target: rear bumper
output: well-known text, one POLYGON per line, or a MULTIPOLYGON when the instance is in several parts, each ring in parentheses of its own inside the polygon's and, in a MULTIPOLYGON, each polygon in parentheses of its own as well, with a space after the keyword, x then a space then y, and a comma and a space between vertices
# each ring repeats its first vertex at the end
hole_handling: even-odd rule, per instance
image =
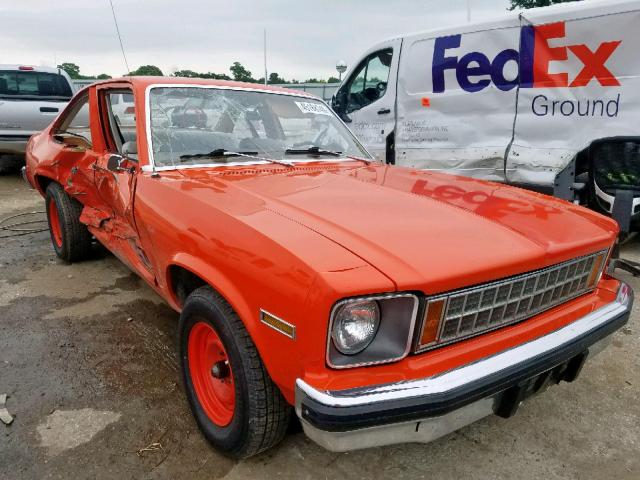
POLYGON ((318 444, 332 451, 343 451, 406 442, 429 442, 493 413, 507 417, 513 414, 523 399, 552 383, 575 380, 586 358, 594 355, 605 347, 612 334, 627 323, 633 301, 633 291, 622 282, 615 301, 545 336, 503 352, 438 376, 404 382, 337 391, 320 391, 298 378, 296 385, 296 413, 300 417, 305 433, 318 444))

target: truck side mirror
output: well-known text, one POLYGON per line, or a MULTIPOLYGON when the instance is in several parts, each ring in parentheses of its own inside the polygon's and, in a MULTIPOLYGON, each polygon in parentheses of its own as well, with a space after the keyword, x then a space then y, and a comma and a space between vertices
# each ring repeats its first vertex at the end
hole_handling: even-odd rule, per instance
POLYGON ((346 114, 348 99, 347 91, 343 88, 340 88, 334 95, 332 98, 332 108, 344 122, 351 122, 351 120, 346 114))

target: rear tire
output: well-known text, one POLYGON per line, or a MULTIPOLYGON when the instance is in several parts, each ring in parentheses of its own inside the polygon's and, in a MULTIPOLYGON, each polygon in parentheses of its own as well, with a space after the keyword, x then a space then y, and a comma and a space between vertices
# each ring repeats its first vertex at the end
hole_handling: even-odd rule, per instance
POLYGON ((46 203, 46 210, 52 242, 56 255, 63 260, 70 263, 80 261, 89 257, 91 252, 91 235, 84 224, 80 223, 80 217, 83 206, 78 201, 70 197, 58 183, 52 183, 47 186, 45 199, 46 203))
POLYGON ((183 379, 189 403, 199 428, 210 443, 225 454, 234 458, 247 458, 268 449, 281 441, 286 433, 291 413, 291 408, 269 376, 254 344, 243 323, 227 302, 208 285, 197 289, 187 298, 180 317, 179 332, 179 344, 183 379), (216 376, 222 369, 222 377, 216 376))

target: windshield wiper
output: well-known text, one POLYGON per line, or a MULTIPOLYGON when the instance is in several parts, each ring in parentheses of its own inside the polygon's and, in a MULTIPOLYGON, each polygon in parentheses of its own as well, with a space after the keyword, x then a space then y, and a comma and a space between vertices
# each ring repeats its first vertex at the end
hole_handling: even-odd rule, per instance
POLYGON ((301 154, 322 155, 326 155, 338 157, 345 157, 363 162, 368 166, 372 161, 363 158, 345 154, 341 152, 322 149, 316 146, 311 146, 305 149, 289 149, 285 150, 285 154, 301 154))
POLYGON ((231 151, 221 148, 219 148, 214 150, 207 153, 189 154, 181 155, 179 159, 184 160, 202 158, 215 158, 220 157, 241 156, 245 155, 249 156, 256 155, 259 153, 254 151, 238 152, 231 151))
POLYGON ((295 166, 290 162, 257 156, 259 152, 249 151, 237 152, 219 148, 207 153, 189 154, 181 155, 179 160, 183 161, 191 159, 225 157, 235 157, 235 156, 255 159, 272 163, 284 165, 290 167, 295 166))
POLYGON ((317 146, 312 146, 302 149, 294 149, 292 148, 284 150, 286 155, 291 154, 291 155, 300 154, 323 155, 327 155, 339 157, 343 156, 342 152, 339 152, 322 149, 317 146))

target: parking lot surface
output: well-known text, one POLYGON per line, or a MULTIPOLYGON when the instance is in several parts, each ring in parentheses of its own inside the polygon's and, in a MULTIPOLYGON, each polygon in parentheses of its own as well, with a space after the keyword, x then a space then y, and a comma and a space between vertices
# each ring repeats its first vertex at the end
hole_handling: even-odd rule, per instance
MULTIPOLYGON (((576 383, 559 385, 525 403, 515 417, 507 421, 493 416, 427 445, 410 444, 339 454, 328 452, 315 445, 295 428, 277 448, 251 459, 237 462, 223 457, 208 446, 192 418, 182 390, 175 345, 177 314, 118 260, 103 249, 96 248, 93 260, 68 266, 55 258, 47 232, 8 237, 12 233, 0 229, 0 395, 7 394, 7 410, 15 417, 10 427, 0 423, 0 479, 62 478, 132 478, 249 479, 272 478, 411 479, 417 478, 570 479, 640 479, 640 325, 637 302, 629 324, 616 334, 610 348, 588 363, 576 383)), ((44 203, 37 193, 28 189, 17 176, 0 177, 0 220, 13 215, 44 210, 44 203)), ((625 244, 623 256, 640 260, 640 241, 625 244)), ((622 273, 618 275, 640 292, 640 281, 622 273)), ((13 219, 44 219, 43 213, 13 219)))

